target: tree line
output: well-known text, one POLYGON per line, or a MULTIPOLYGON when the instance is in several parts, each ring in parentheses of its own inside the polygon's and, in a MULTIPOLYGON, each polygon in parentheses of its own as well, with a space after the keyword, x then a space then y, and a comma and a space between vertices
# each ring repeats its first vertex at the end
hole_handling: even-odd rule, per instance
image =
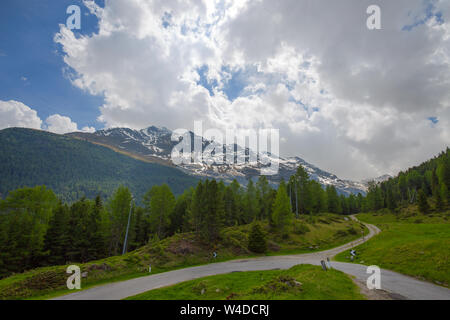
MULTIPOLYGON (((0 277, 41 266, 90 261, 120 254, 123 248, 129 217, 131 217, 126 251, 133 250, 148 243, 149 239, 163 239, 176 233, 193 232, 202 240, 211 244, 219 242, 222 228, 248 224, 258 221, 268 221, 272 231, 286 235, 294 217, 307 214, 312 215, 327 212, 339 214, 349 214, 386 208, 393 210, 403 204, 418 203, 420 209, 427 212, 430 200, 439 211, 449 205, 450 167, 449 149, 441 155, 419 166, 400 173, 397 177, 379 184, 371 183, 367 195, 339 195, 334 186, 323 187, 316 181, 311 179, 303 167, 299 167, 286 183, 283 179, 276 190, 271 186, 266 177, 262 176, 255 182, 249 180, 247 186, 242 186, 235 180, 228 185, 221 181, 211 180, 199 181, 196 187, 191 187, 176 197, 167 184, 153 186, 143 197, 141 206, 137 206, 129 189, 123 186, 119 187, 105 204, 100 195, 92 200, 83 198, 71 204, 64 203, 49 189, 44 186, 14 190, 0 204, 0 277)), ((261 230, 255 226, 255 234, 251 238, 261 238, 261 230)))
POLYGON ((0 201, 0 277, 41 266, 64 264, 70 262, 84 262, 117 255, 122 252, 129 216, 131 217, 128 237, 127 250, 133 250, 146 244, 151 238, 162 239, 183 232, 193 232, 205 242, 212 243, 219 241, 220 231, 226 227, 248 224, 254 221, 267 220, 275 232, 285 233, 293 218, 298 214, 313 214, 321 212, 352 213, 360 209, 361 197, 352 196, 348 198, 338 195, 334 187, 327 187, 326 191, 317 182, 310 180, 305 170, 299 166, 297 173, 286 184, 283 180, 276 190, 270 185, 266 177, 262 176, 255 182, 249 180, 247 186, 241 186, 236 180, 227 185, 221 181, 211 180, 199 181, 196 187, 191 187, 178 197, 174 195, 170 187, 166 184, 153 186, 143 197, 141 206, 136 205, 129 189, 123 186, 119 187, 105 204, 100 195, 92 200, 83 198, 71 204, 64 203, 49 189, 44 186, 20 189, 10 192, 5 200, 0 201))
POLYGON ((413 204, 417 204, 421 212, 426 214, 432 210, 441 211, 450 206, 450 151, 448 147, 447 149, 436 157, 406 171, 400 172, 396 177, 381 183, 370 183, 369 188, 362 211, 374 211, 382 209, 388 209, 394 211, 396 208, 413 204))

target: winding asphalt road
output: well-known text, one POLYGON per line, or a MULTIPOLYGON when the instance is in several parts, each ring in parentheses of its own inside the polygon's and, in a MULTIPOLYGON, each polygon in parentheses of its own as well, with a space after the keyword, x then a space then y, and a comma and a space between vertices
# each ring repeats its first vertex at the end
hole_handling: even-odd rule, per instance
MULTIPOLYGON (((202 277, 233 272, 256 271, 279 269, 288 269, 299 264, 305 264, 320 265, 321 261, 332 257, 341 252, 345 251, 366 241, 381 231, 375 225, 365 224, 370 232, 367 236, 341 246, 325 251, 303 254, 284 256, 274 256, 236 260, 193 267, 157 274, 95 287, 56 298, 58 300, 119 300, 151 290, 202 277)), ((442 287, 391 271, 381 269, 381 289, 404 299, 423 300, 450 300, 450 290, 442 287)), ((365 284, 370 274, 366 274, 367 266, 357 264, 337 262, 330 262, 333 268, 353 276, 365 284)))

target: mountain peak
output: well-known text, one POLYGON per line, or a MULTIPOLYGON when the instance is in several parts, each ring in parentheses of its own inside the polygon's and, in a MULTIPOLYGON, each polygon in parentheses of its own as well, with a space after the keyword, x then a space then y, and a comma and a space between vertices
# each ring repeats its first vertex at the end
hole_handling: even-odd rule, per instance
MULTIPOLYGON (((83 138, 95 143, 109 146, 116 150, 118 149, 126 152, 146 161, 153 161, 173 166, 171 159, 171 153, 175 145, 180 142, 171 140, 172 131, 164 127, 150 126, 140 130, 136 130, 125 128, 116 128, 105 130, 101 130, 93 134, 83 134, 83 138)), ((311 178, 319 182, 324 186, 329 185, 334 185, 339 192, 343 194, 360 193, 365 194, 366 188, 365 184, 340 179, 335 175, 320 169, 297 156, 286 158, 268 153, 264 155, 269 157, 272 163, 276 162, 279 166, 279 174, 267 177, 271 184, 278 184, 281 179, 288 180, 290 176, 294 174, 301 164, 309 174, 311 178)), ((240 184, 246 184, 250 178, 254 178, 260 174, 261 164, 251 163, 239 164, 231 165, 219 163, 224 158, 219 154, 216 160, 219 161, 211 165, 205 162, 201 163, 189 164, 181 165, 180 169, 193 175, 208 178, 213 178, 230 182, 236 178, 240 184)), ((226 150, 234 150, 241 155, 246 154, 252 150, 233 145, 228 145, 226 150)), ((203 139, 203 147, 206 147, 210 142, 203 139)))

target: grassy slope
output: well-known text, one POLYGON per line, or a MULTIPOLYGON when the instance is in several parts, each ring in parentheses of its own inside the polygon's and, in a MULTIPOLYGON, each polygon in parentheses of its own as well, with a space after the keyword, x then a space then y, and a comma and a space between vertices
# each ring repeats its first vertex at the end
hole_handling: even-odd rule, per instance
MULTIPOLYGON (((234 259, 242 257, 256 256, 247 250, 247 242, 250 226, 240 226, 223 229, 222 240, 219 245, 213 247, 200 241, 192 234, 179 234, 155 243, 152 243, 124 256, 118 256, 79 265, 83 273, 88 272, 87 278, 82 278, 82 288, 84 289, 109 282, 118 281, 148 275, 148 265, 152 264, 152 274, 192 266, 234 259), (218 259, 212 259, 211 253, 215 250, 218 254, 218 259)), ((360 224, 352 221, 345 221, 343 217, 334 215, 323 215, 315 217, 305 217, 296 221, 288 239, 283 239, 268 232, 269 250, 268 255, 274 255, 310 252, 328 249, 351 241, 359 237, 360 224)), ((66 287, 66 280, 68 276, 65 272, 67 266, 56 266, 36 269, 0 280, 0 299, 20 299, 47 298, 71 292, 66 287)))
POLYGON ((308 265, 299 265, 287 270, 256 271, 248 272, 241 272, 212 276, 184 282, 173 286, 157 289, 129 298, 131 300, 232 300, 338 300, 343 299, 347 300, 364 299, 358 288, 348 276, 337 270, 322 271, 321 267, 308 265))
MULTIPOLYGON (((357 256, 354 262, 369 265, 377 265, 383 268, 395 271, 446 286, 450 285, 450 212, 432 214, 427 216, 419 214, 412 206, 403 210, 397 215, 386 213, 359 214, 358 218, 362 221, 376 225, 383 231, 379 235, 356 248, 357 256)), ((345 252, 337 256, 335 260, 349 262, 349 253, 345 252)))

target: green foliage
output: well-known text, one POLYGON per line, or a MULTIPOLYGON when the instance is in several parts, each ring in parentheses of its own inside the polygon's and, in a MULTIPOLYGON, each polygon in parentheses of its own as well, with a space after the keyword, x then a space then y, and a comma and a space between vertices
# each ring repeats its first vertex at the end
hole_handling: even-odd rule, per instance
POLYGON ((171 216, 176 204, 175 197, 171 191, 168 185, 165 184, 161 186, 153 186, 149 192, 144 196, 145 210, 149 213, 150 223, 153 232, 157 234, 159 238, 163 238, 167 235, 167 231, 170 225, 170 216, 171 216))
POLYGON ((289 198, 287 193, 286 186, 284 180, 282 180, 279 187, 273 206, 273 210, 272 219, 274 223, 274 227, 282 234, 285 234, 293 218, 292 210, 289 198))
POLYGON ((418 197, 418 203, 419 211, 422 213, 427 214, 429 211, 429 206, 425 192, 421 189, 419 192, 418 197))
POLYGON ((42 260, 45 235, 54 209, 58 206, 58 200, 52 191, 44 187, 29 188, 19 189, 10 193, 6 199, 0 202, 0 276, 8 275, 13 272, 20 272, 37 265, 42 260))
POLYGON ((243 209, 244 217, 243 215, 244 223, 246 224, 250 223, 260 216, 260 210, 258 196, 258 191, 254 184, 251 178, 248 182, 247 189, 244 196, 243 205, 243 209))
POLYGON ((69 219, 69 209, 67 206, 60 203, 56 209, 53 216, 50 220, 47 232, 45 236, 44 249, 47 255, 46 262, 50 265, 60 265, 65 264, 66 258, 66 252, 69 245, 68 225, 69 219))
POLYGON ((109 242, 109 255, 116 255, 120 253, 123 245, 123 241, 125 237, 129 214, 132 209, 132 196, 128 188, 120 186, 113 195, 108 205, 109 223, 109 236, 108 234, 109 242))
POLYGON ((294 225, 294 233, 298 234, 299 235, 303 235, 311 231, 309 227, 304 223, 299 221, 295 221, 293 225, 294 225))
POLYGON ((336 188, 333 186, 327 186, 326 189, 328 205, 328 211, 332 213, 336 213, 336 214, 341 212, 340 200, 337 193, 336 188))
POLYGON ((266 237, 259 223, 254 223, 250 232, 248 242, 248 249, 253 252, 258 253, 265 253, 267 250, 267 242, 266 237))
MULTIPOLYGON (((103 259, 84 263, 76 262, 83 272, 88 272, 88 278, 83 278, 82 289, 109 282, 124 280, 134 277, 148 275, 148 265, 152 264, 152 273, 167 271, 184 267, 198 265, 212 262, 212 251, 218 252, 218 258, 214 261, 224 261, 241 257, 248 257, 250 253, 248 249, 248 238, 251 228, 250 224, 225 228, 220 232, 220 241, 216 245, 195 235, 191 232, 175 235, 160 240, 156 234, 150 236, 150 240, 146 245, 124 255, 110 257, 103 259)), ((354 236, 346 234, 339 238, 335 236, 338 230, 347 230, 353 226, 357 228, 357 223, 345 220, 335 215, 320 215, 319 217, 313 216, 301 217, 298 222, 304 224, 310 231, 301 235, 291 233, 286 241, 275 232, 271 232, 267 221, 259 221, 263 230, 269 230, 266 234, 268 245, 267 254, 272 255, 304 253, 331 248, 354 240, 360 235, 354 236), (313 225, 306 221, 311 219, 324 222, 313 225)), ((0 280, 0 299, 23 298, 40 298, 46 294, 45 298, 51 297, 70 292, 66 287, 66 266, 52 266, 35 269, 0 280)), ((133 221, 138 220, 132 218, 132 229, 133 221)))
POLYGON ((450 161, 450 151, 447 147, 447 150, 436 157, 404 172, 400 172, 398 176, 381 183, 371 183, 363 205, 363 212, 380 210, 386 208, 393 212, 398 210, 411 204, 417 204, 423 213, 427 213, 432 210, 427 201, 432 198, 435 203, 434 210, 438 212, 444 210, 450 205, 449 191, 450 161))

